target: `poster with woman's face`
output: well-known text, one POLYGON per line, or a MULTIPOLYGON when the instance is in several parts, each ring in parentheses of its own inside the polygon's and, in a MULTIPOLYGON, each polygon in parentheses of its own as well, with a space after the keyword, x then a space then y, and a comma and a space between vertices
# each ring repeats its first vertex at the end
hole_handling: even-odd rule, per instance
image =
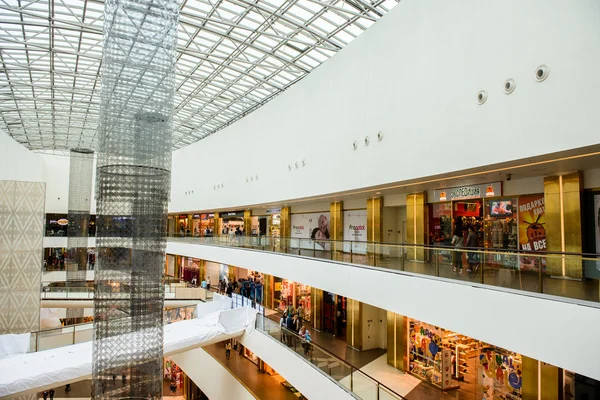
POLYGON ((313 249, 313 242, 317 250, 330 250, 330 245, 329 241, 330 237, 330 226, 329 224, 330 212, 324 212, 322 213, 300 214, 292 214, 291 219, 292 226, 291 233, 291 237, 301 239, 313 239, 311 240, 300 240, 298 245, 302 248, 313 249))

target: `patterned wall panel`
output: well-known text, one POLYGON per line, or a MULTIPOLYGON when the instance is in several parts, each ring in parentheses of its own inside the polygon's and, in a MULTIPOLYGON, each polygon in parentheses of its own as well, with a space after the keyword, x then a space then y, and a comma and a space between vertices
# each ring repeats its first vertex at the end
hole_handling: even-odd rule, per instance
POLYGON ((40 294, 44 217, 45 183, 10 181, 0 181, 0 334, 9 333, 18 333, 39 330, 40 294))

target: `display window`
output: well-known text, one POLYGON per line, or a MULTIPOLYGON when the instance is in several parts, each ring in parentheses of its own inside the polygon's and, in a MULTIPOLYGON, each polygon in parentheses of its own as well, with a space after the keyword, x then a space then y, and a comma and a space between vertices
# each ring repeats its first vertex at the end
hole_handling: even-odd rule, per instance
POLYGON ((181 257, 181 277, 184 281, 189 282, 200 282, 199 269, 199 260, 187 257, 181 257))
MULTIPOLYGON (((452 236, 452 203, 450 202, 429 204, 429 245, 434 247, 441 246, 451 246, 452 236)), ((452 260, 452 256, 451 251, 441 250, 438 251, 432 250, 430 259, 442 263, 450 263, 452 260)))
POLYGON ((178 232, 183 235, 189 232, 188 220, 188 216, 186 215, 178 215, 177 220, 178 232))
POLYGON ((347 321, 346 317, 347 307, 347 301, 346 297, 340 296, 333 293, 324 291, 323 294, 322 312, 323 318, 323 329, 324 331, 332 334, 342 340, 346 340, 346 327, 347 321))
POLYGON ((243 352, 244 357, 245 357, 253 363, 257 365, 258 367, 259 359, 253 352, 252 352, 247 348, 245 346, 243 352))
POLYGON ((311 310, 312 312, 311 303, 311 287, 307 285, 296 283, 296 305, 297 311, 299 315, 303 322, 310 323, 311 321, 311 310))
MULTIPOLYGON (((486 199, 485 203, 484 232, 484 247, 493 249, 518 250, 517 198, 496 198, 494 199, 486 199)), ((499 266, 505 268, 518 268, 518 256, 514 254, 495 253, 487 255, 486 266, 499 266)))
POLYGON ((408 336, 407 334, 408 372, 421 379, 444 391, 460 389, 467 393, 474 393, 476 399, 491 400, 522 399, 522 355, 502 349, 454 332, 419 321, 407 318, 408 336))

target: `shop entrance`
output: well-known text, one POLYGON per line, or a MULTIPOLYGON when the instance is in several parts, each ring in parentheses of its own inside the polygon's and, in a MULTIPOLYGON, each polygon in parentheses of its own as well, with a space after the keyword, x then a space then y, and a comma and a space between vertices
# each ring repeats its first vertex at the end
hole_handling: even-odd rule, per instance
POLYGON ((337 295, 330 292, 323 291, 323 330, 334 335, 336 337, 342 340, 346 341, 346 321, 347 299, 346 297, 337 295))

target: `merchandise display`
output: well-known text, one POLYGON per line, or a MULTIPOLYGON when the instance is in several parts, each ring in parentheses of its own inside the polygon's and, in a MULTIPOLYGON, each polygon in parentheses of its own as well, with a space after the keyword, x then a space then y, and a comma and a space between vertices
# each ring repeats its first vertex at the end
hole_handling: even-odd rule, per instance
POLYGON ((481 349, 479 353, 478 380, 478 394, 477 398, 484 400, 516 400, 522 398, 522 357, 518 354, 509 352, 505 350, 493 347, 487 347, 481 349))
POLYGON ((471 393, 476 392, 476 399, 493 400, 521 399, 522 375, 522 359, 521 355, 498 348, 472 338, 412 319, 407 318, 409 367, 408 372, 426 382, 430 383, 442 390, 452 390, 460 388, 471 393))

